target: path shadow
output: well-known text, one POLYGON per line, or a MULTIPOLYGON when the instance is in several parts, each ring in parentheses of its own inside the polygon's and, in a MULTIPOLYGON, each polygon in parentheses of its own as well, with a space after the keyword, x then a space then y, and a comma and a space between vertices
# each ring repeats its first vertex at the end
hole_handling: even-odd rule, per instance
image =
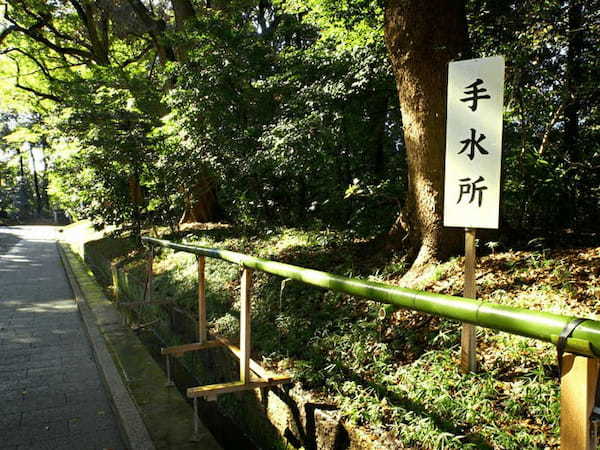
POLYGON ((0 254, 8 253, 12 247, 18 243, 21 239, 17 236, 13 234, 9 233, 2 232, 4 227, 0 227, 0 254))

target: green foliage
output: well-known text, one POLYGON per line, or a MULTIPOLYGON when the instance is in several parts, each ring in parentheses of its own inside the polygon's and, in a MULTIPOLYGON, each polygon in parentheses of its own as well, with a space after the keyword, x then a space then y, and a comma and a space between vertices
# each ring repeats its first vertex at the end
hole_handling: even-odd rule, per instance
POLYGON ((593 227, 599 217, 598 201, 600 181, 598 167, 600 163, 597 98, 600 93, 597 80, 599 63, 598 2, 501 2, 486 1, 482 2, 469 2, 469 30, 475 55, 504 54, 507 61, 506 98, 507 110, 505 115, 503 171, 506 175, 504 188, 503 215, 512 228, 541 231, 563 227, 593 227), (568 11, 581 4, 582 24, 572 31, 568 11), (569 128, 569 109, 575 107, 578 125, 575 130, 569 128), (581 35, 581 43, 574 40, 575 34, 581 35))
POLYGON ((319 30, 323 40, 330 40, 342 47, 365 47, 373 44, 380 45, 383 40, 383 9, 382 2, 377 0, 345 0, 341 1, 329 0, 310 0, 306 1, 292 0, 276 0, 276 4, 280 5, 287 12, 302 15, 304 23, 310 24, 319 30))
MULTIPOLYGON (((10 2, 9 19, 24 26, 34 26, 37 17, 52 16, 52 27, 44 26, 41 36, 61 47, 19 32, 6 35, 0 60, 0 75, 22 87, 0 92, 2 104, 15 97, 12 108, 38 111, 47 125, 58 130, 51 142, 58 160, 51 188, 56 203, 79 217, 93 217, 97 223, 169 224, 174 230, 181 214, 195 201, 194 192, 214 185, 223 217, 246 226, 302 225, 317 228, 340 228, 365 237, 388 231, 404 201, 407 181, 399 104, 383 38, 383 4, 374 0, 247 1, 219 3, 175 27, 170 4, 147 12, 157 27, 152 38, 146 21, 125 3, 104 3, 91 14, 101 23, 103 13, 110 23, 108 48, 91 42, 89 31, 69 2, 10 2), (142 203, 132 201, 132 178, 144 194, 142 203), (50 98, 60 99, 57 110, 50 98)), ((507 110, 505 115, 503 216, 510 229, 536 231, 551 228, 592 226, 598 221, 599 167, 597 90, 597 0, 581 7, 582 26, 571 32, 573 2, 467 2, 469 32, 474 56, 504 54, 507 61, 507 110)))
MULTIPOLYGON (((358 247, 357 237, 370 237, 389 230, 406 195, 407 176, 398 96, 383 40, 383 6, 376 0, 298 0, 216 2, 218 9, 204 9, 182 27, 174 23, 168 1, 149 13, 151 27, 123 2, 103 2, 86 24, 66 0, 9 2, 8 15, 25 29, 36 25, 40 18, 52 18, 36 34, 3 33, 0 58, 0 103, 2 108, 39 114, 37 130, 30 122, 4 140, 7 157, 0 159, 0 180, 13 188, 19 184, 19 170, 14 161, 18 144, 47 138, 51 148, 49 190, 53 203, 77 217, 90 217, 98 224, 133 225, 138 233, 144 224, 175 226, 200 178, 214 182, 224 217, 243 227, 202 233, 202 242, 344 274, 386 279, 399 276, 409 267, 401 254, 375 268, 359 265, 371 248, 358 247), (108 19, 106 48, 90 42, 89 24, 100 24, 103 13, 108 19), (233 238, 247 227, 263 228, 263 235, 233 238), (357 250, 347 253, 348 239, 357 250)), ((334 398, 346 420, 395 437, 405 445, 423 448, 536 448, 556 443, 558 407, 556 383, 548 367, 554 354, 548 348, 517 338, 481 332, 487 371, 463 377, 456 369, 458 326, 381 309, 378 305, 257 274, 253 326, 255 342, 261 354, 275 362, 292 362, 295 376, 304 386, 334 398)), ((566 227, 594 227, 600 218, 600 152, 598 2, 467 1, 469 31, 473 56, 504 54, 507 61, 503 216, 511 229, 545 232, 566 227), (573 26, 572 8, 581 3, 582 26, 573 26)), ((503 267, 522 285, 532 270, 550 269, 552 281, 506 301, 522 307, 536 301, 558 310, 565 307, 559 300, 576 294, 570 267, 540 251, 503 267)), ((239 328, 239 304, 234 295, 240 273, 236 266, 211 261, 207 266, 209 318, 214 331, 233 338, 239 328)), ((161 270, 155 281, 158 292, 193 313, 196 307, 194 259, 166 252, 156 257, 161 270)), ((454 260, 431 274, 434 281, 447 277, 458 263, 454 260)), ((0 210, 12 212, 7 191, 0 188, 0 210)), ((31 208, 31 175, 22 184, 31 208)), ((188 242, 201 241, 191 233, 188 242)))
POLYGON ((0 215, 3 219, 24 220, 43 218, 48 216, 50 212, 50 206, 47 191, 50 167, 47 142, 48 130, 42 122, 39 114, 18 114, 13 112, 0 115, 0 123, 2 124, 0 146, 0 215))
MULTIPOLYGON (((393 90, 393 81, 382 43, 342 51, 322 46, 306 49, 287 44, 275 53, 269 42, 257 40, 252 29, 234 26, 208 17, 198 26, 204 32, 186 35, 192 43, 188 63, 174 67, 170 76, 177 78, 177 87, 169 93, 169 104, 172 111, 163 129, 168 145, 179 150, 170 163, 178 166, 180 176, 193 178, 199 169, 207 171, 220 180, 219 197, 230 216, 244 223, 319 223, 346 227, 351 223, 354 230, 371 233, 384 230, 393 218, 398 185, 389 181, 401 177, 403 163, 396 144, 399 133, 398 107, 393 90), (356 177, 373 188, 362 192, 362 196, 344 197, 346 189, 356 177)), ((286 30, 280 27, 273 36, 274 42, 286 35, 286 30)))
POLYGON ((114 224, 139 223, 141 210, 144 205, 143 191, 145 180, 154 180, 153 168, 155 157, 151 141, 147 136, 157 122, 156 115, 147 111, 150 93, 146 91, 140 83, 133 83, 125 88, 120 86, 123 80, 113 73, 98 73, 95 84, 81 83, 76 91, 72 91, 71 108, 64 110, 58 127, 67 135, 72 137, 70 146, 78 150, 65 154, 56 163, 56 183, 53 188, 59 198, 65 200, 66 192, 79 192, 76 201, 63 204, 79 217, 93 217, 101 224, 114 224), (68 176, 74 173, 80 173, 78 177, 68 176))

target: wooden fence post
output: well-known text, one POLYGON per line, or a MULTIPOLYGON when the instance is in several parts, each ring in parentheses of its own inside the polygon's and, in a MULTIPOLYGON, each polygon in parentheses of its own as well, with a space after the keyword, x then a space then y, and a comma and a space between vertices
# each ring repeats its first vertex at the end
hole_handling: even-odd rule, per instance
POLYGON ((241 279, 241 302, 240 309, 241 315, 240 338, 240 381, 247 384, 250 380, 250 364, 251 342, 251 307, 252 285, 252 275, 253 271, 244 267, 241 279))
POLYGON ((203 345, 207 340, 207 332, 206 309, 206 296, 205 265, 205 256, 197 256, 198 280, 198 342, 203 345))
POLYGON ((119 281, 118 268, 117 263, 113 262, 112 264, 111 262, 111 274, 112 278, 113 290, 115 298, 115 301, 118 303, 120 300, 120 290, 119 281))
POLYGON ((144 291, 143 301, 150 302, 152 298, 153 282, 153 271, 154 251, 154 247, 151 246, 148 252, 147 259, 147 276, 146 283, 144 291))
POLYGON ((599 360, 576 355, 566 352, 562 357, 561 389, 560 436, 560 450, 595 450, 597 443, 592 441, 590 417, 595 400, 599 369, 599 360))

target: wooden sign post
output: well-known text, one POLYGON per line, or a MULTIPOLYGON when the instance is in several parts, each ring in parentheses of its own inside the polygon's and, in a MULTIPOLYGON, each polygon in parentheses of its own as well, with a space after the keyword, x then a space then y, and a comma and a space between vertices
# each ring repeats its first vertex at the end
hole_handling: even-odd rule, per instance
MULTIPOLYGON (((476 299, 476 283, 475 279, 476 259, 476 230, 473 228, 467 228, 465 231, 465 250, 464 297, 476 299)), ((475 326, 465 323, 462 328, 461 339, 461 368, 467 372, 473 372, 477 371, 476 351, 477 344, 475 330, 475 326)))
MULTIPOLYGON (((465 274, 464 297, 476 298, 475 270, 476 266, 476 228, 498 229, 499 214, 503 95, 504 87, 504 59, 499 56, 453 62, 449 63, 448 80, 447 117, 444 196, 444 226, 465 228, 465 274)), ((461 368, 466 371, 476 371, 476 348, 475 327, 464 323, 461 340, 461 368)))

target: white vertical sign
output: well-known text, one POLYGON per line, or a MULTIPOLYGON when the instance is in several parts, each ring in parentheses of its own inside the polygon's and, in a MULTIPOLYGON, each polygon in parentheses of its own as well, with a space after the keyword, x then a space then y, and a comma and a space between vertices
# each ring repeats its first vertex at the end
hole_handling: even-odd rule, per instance
POLYGON ((452 62, 449 64, 448 79, 447 118, 445 168, 444 211, 444 225, 450 227, 483 228, 498 228, 499 214, 502 132, 502 122, 504 79, 504 58, 500 56, 452 62))

